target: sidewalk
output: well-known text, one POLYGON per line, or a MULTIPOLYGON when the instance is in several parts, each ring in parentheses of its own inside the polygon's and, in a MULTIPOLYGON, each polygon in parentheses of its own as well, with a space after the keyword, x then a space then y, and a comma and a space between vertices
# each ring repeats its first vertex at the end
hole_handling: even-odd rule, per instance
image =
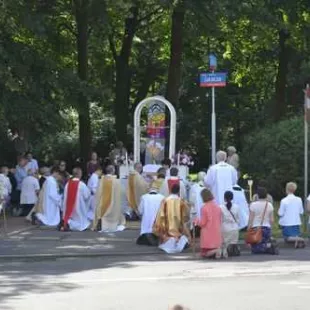
POLYGON ((139 246, 135 244, 136 239, 139 234, 139 222, 131 222, 127 224, 127 229, 123 232, 111 234, 104 234, 92 231, 76 232, 60 232, 52 228, 40 227, 32 226, 22 218, 8 218, 7 233, 5 234, 3 230, 3 219, 0 220, 0 259, 31 259, 68 257, 82 257, 134 255, 152 255, 163 254, 160 250, 155 247, 149 247, 139 246))
MULTIPOLYGON (((1 232, 0 241, 0 260, 33 259, 53 259, 63 257, 89 257, 112 256, 129 256, 152 255, 166 255, 156 247, 140 246, 136 245, 135 241, 139 234, 140 222, 128 222, 126 231, 112 234, 104 234, 92 231, 76 232, 60 232, 54 229, 49 228, 32 226, 22 218, 8 218, 7 234, 3 234, 3 222, 1 218, 0 223, 0 228, 1 232)), ((242 252, 248 252, 249 248, 243 241, 239 241, 242 252)), ((196 243, 197 253, 199 246, 198 239, 196 243)), ((191 248, 185 252, 188 254, 192 253, 191 248)), ((283 247, 283 240, 278 240, 283 247)))

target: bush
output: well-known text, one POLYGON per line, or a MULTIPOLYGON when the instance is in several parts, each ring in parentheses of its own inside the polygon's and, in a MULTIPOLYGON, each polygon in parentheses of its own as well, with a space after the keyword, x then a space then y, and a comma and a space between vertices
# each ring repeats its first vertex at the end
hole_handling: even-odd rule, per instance
POLYGON ((262 179, 266 180, 269 185, 268 190, 273 194, 276 199, 283 197, 285 184, 290 181, 297 182, 299 188, 297 193, 303 197, 304 163, 304 135, 303 118, 299 117, 295 117, 264 128, 258 132, 253 132, 246 137, 241 157, 241 166, 243 173, 247 173, 256 181, 262 179))

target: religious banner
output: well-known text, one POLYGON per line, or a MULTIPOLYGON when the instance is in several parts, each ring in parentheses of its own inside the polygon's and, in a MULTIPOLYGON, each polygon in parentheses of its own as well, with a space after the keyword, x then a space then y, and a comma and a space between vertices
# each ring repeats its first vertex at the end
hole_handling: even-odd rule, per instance
POLYGON ((164 158, 165 142, 165 104, 159 101, 155 101, 149 105, 148 114, 147 129, 146 152, 145 164, 160 164, 164 158))

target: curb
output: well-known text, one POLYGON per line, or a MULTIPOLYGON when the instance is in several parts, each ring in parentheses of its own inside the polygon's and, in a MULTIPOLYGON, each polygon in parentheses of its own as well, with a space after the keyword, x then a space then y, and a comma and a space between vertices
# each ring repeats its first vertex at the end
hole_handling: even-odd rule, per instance
MULTIPOLYGON (((63 258, 90 258, 103 257, 101 258, 108 257, 121 257, 125 256, 130 257, 134 256, 159 255, 164 255, 166 256, 167 254, 163 252, 153 251, 155 252, 139 252, 131 253, 125 252, 113 253, 72 253, 60 254, 62 253, 56 254, 29 254, 23 255, 25 254, 7 255, 0 255, 0 261, 5 261, 10 260, 8 261, 17 260, 25 261, 30 260, 45 260, 63 258)), ((189 254, 187 253, 182 253, 185 254, 189 254)))
MULTIPOLYGON (((125 252, 106 252, 84 253, 63 253, 41 254, 37 253, 31 254, 22 254, 4 255, 0 255, 0 261, 29 261, 52 260, 66 258, 97 258, 102 257, 100 258, 113 257, 123 257, 148 256, 152 255, 153 256, 164 256, 169 257, 170 255, 166 253, 161 251, 157 249, 153 251, 125 252)), ((192 250, 190 249, 181 253, 173 254, 180 257, 189 256, 194 259, 192 250)), ((241 251, 245 253, 250 252, 250 248, 246 244, 242 243, 243 244, 239 244, 241 251)), ((280 243, 280 248, 291 248, 290 246, 286 246, 280 243)), ((199 256, 200 249, 197 246, 195 254, 199 256)))

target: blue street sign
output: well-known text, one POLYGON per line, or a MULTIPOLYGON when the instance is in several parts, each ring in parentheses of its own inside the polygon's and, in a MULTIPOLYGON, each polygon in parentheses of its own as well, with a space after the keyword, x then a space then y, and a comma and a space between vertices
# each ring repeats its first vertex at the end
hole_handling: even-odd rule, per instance
POLYGON ((222 73, 220 73, 201 73, 200 76, 200 87, 226 87, 227 73, 220 72, 222 73))
POLYGON ((209 57, 209 66, 211 71, 214 71, 216 69, 217 65, 217 58, 214 54, 210 54, 209 57))

